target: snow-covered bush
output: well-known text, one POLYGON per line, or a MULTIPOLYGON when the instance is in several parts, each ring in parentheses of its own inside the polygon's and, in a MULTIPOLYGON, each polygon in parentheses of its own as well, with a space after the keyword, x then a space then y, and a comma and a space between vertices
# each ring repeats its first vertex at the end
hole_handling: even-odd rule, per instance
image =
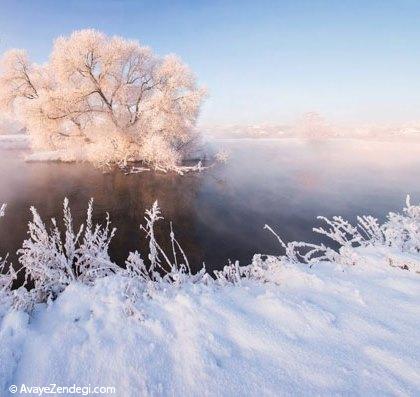
MULTIPOLYGON (((21 266, 20 270, 26 274, 26 282, 17 290, 10 289, 18 274, 4 259, 0 259, 0 301, 6 297, 12 301, 14 306, 28 310, 36 303, 53 299, 72 283, 91 285, 101 278, 116 275, 122 279, 122 293, 127 299, 127 313, 137 314, 134 303, 142 294, 172 286, 176 288, 186 283, 212 284, 222 287, 226 285, 239 285, 248 280, 279 283, 283 267, 305 264, 311 266, 322 261, 342 265, 361 265, 373 254, 385 268, 389 265, 420 272, 420 206, 411 205, 409 196, 402 214, 391 213, 382 225, 372 216, 360 216, 355 227, 341 217, 328 218, 320 217, 328 227, 318 227, 313 230, 327 237, 335 243, 333 249, 324 244, 314 244, 303 242, 284 242, 269 225, 264 227, 274 234, 286 253, 280 256, 254 254, 252 263, 246 266, 240 266, 239 262, 229 262, 221 271, 214 271, 213 278, 204 267, 197 273, 193 274, 187 256, 177 239, 170 223, 170 245, 168 254, 157 240, 155 226, 163 218, 157 202, 145 213, 145 224, 140 226, 148 242, 148 253, 143 257, 138 251, 130 252, 123 268, 112 262, 108 254, 108 247, 116 231, 110 227, 109 215, 104 225, 92 224, 92 199, 88 206, 86 223, 75 230, 67 198, 65 199, 63 212, 64 230, 62 235, 56 221, 52 218, 52 228, 48 230, 37 211, 32 207, 33 220, 29 224, 29 237, 18 252, 21 266)), ((4 215, 4 204, 0 209, 0 218, 4 215)))
POLYGON ((34 218, 29 224, 29 238, 24 241, 22 248, 18 251, 20 263, 25 270, 27 279, 34 283, 33 293, 38 301, 43 301, 55 297, 69 284, 76 281, 88 284, 92 283, 98 278, 106 276, 118 271, 119 267, 111 262, 108 253, 109 244, 116 231, 110 228, 109 216, 107 216, 105 225, 92 224, 92 201, 90 201, 87 212, 86 226, 81 225, 78 230, 74 230, 68 199, 64 199, 63 217, 65 229, 64 236, 60 233, 56 220, 52 219, 52 227, 49 231, 34 207, 30 208, 34 218))
POLYGON ((171 244, 171 254, 167 254, 156 239, 155 230, 155 224, 163 218, 157 201, 155 201, 151 209, 146 211, 145 220, 145 225, 141 225, 141 229, 145 232, 149 243, 149 248, 148 259, 151 265, 147 266, 141 256, 137 251, 130 253, 126 263, 126 267, 124 274, 134 278, 139 278, 143 281, 148 282, 167 282, 173 284, 178 285, 187 280, 191 282, 195 282, 207 280, 211 278, 206 272, 204 267, 196 274, 192 274, 188 259, 184 251, 176 238, 171 224, 170 240, 171 244))
MULTIPOLYGON (((9 298, 12 296, 11 290, 13 282, 16 280, 19 272, 15 270, 11 264, 7 260, 7 254, 4 258, 0 256, 0 304, 2 299, 9 298)), ((6 204, 2 204, 0 207, 0 219, 5 215, 6 204)))
POLYGON ((375 218, 371 216, 359 216, 355 226, 340 216, 334 216, 331 220, 324 217, 317 217, 327 224, 327 228, 322 227, 314 228, 313 231, 330 238, 339 248, 332 248, 322 244, 312 244, 304 242, 293 242, 285 243, 268 225, 264 227, 273 233, 285 250, 285 258, 291 262, 303 262, 308 263, 312 266, 315 262, 326 261, 348 265, 355 265, 360 259, 360 248, 374 247, 396 252, 415 254, 420 254, 420 206, 411 205, 409 196, 407 195, 406 204, 402 214, 390 212, 387 217, 387 221, 382 224, 375 218))
MULTIPOLYGON (((156 240, 155 229, 155 225, 158 221, 163 220, 160 209, 156 200, 150 210, 146 210, 145 224, 140 227, 146 233, 146 237, 149 242, 149 249, 148 258, 150 265, 148 266, 138 252, 130 253, 126 263, 126 270, 122 273, 130 278, 138 278, 147 283, 152 283, 156 284, 167 283, 178 286, 185 282, 194 283, 202 283, 206 284, 215 283, 219 285, 234 284, 239 284, 242 279, 256 279, 260 281, 269 281, 268 270, 272 268, 273 262, 269 257, 255 256, 251 265, 245 266, 240 266, 239 261, 229 262, 222 270, 213 272, 213 278, 206 270, 204 264, 200 271, 193 274, 186 254, 176 238, 170 223, 170 234, 171 252, 169 255, 156 240)), ((278 266, 278 260, 276 262, 278 266)))
POLYGON ((410 200, 410 196, 407 195, 406 206, 403 210, 403 214, 393 213, 391 212, 388 217, 388 221, 383 226, 382 231, 385 244, 399 249, 404 252, 419 253, 420 251, 420 206, 411 205, 410 200))
POLYGON ((5 53, 0 65, 0 107, 23 123, 31 136, 33 148, 39 150, 67 150, 74 155, 74 160, 87 160, 100 166, 124 163, 128 161, 145 161, 166 169, 174 167, 187 153, 191 144, 195 143, 198 131, 194 128, 205 91, 197 86, 194 75, 174 54, 161 58, 152 53, 151 49, 137 42, 119 37, 109 37, 95 30, 89 29, 73 32, 69 37, 60 37, 55 41, 49 62, 43 65, 37 65, 29 61, 26 51, 14 49, 5 53), (72 151, 71 148, 83 148, 83 151, 72 151))
POLYGON ((270 255, 254 254, 251 264, 244 266, 240 266, 239 261, 231 262, 231 261, 220 271, 214 271, 215 279, 216 284, 223 286, 229 284, 240 285, 245 280, 252 280, 264 283, 268 282, 277 283, 277 274, 282 272, 284 266, 293 265, 287 257, 278 257, 270 255))
MULTIPOLYGON (((11 279, 6 268, 7 262, 7 257, 3 259, 0 255, 0 295, 6 292, 10 287, 11 283, 11 279)), ((2 204, 0 207, 0 218, 4 217, 6 205, 2 204)))

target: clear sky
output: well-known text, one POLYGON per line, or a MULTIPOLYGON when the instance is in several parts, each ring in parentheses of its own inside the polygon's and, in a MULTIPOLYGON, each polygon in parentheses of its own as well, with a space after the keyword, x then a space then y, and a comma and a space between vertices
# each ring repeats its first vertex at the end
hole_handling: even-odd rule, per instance
POLYGON ((420 119, 420 0, 361 0, 220 1, 178 0, 169 1, 115 0, 18 1, 0 0, 0 52, 12 47, 27 48, 36 62, 46 61, 54 38, 80 28, 96 28, 110 34, 116 34, 136 39, 150 46, 159 54, 176 53, 194 70, 200 83, 208 87, 209 97, 203 110, 201 121, 206 124, 221 123, 234 123, 289 122, 305 111, 317 111, 329 118, 339 121, 404 121, 420 119))

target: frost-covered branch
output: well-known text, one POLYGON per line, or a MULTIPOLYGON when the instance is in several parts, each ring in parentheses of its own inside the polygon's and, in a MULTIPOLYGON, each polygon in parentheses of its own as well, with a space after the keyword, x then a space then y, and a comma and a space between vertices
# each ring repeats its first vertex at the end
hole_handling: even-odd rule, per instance
POLYGON ((2 204, 0 207, 0 218, 4 216, 5 215, 6 205, 7 204, 2 204))
MULTIPOLYGON (((176 238, 172 226, 172 222, 170 225, 170 237, 172 253, 172 258, 169 256, 158 242, 155 233, 155 225, 158 221, 163 220, 159 206, 156 200, 150 210, 146 210, 145 215, 146 224, 139 227, 144 231, 149 242, 149 251, 148 258, 150 262, 150 266, 148 268, 138 252, 130 253, 126 263, 126 270, 130 276, 140 277, 143 281, 163 281, 179 283, 186 278, 192 279, 192 275, 190 265, 187 256, 176 238), (182 260, 181 262, 177 261, 179 256, 182 260)), ((202 272, 197 275, 200 277, 202 272)))
POLYGON ((352 226, 349 222, 345 220, 340 216, 334 216, 330 221, 327 217, 320 216, 317 218, 323 221, 331 228, 327 229, 322 228, 324 227, 314 228, 313 231, 326 236, 343 246, 356 246, 362 243, 363 239, 358 230, 357 227, 352 226))
POLYGON ((388 247, 400 252, 406 252, 416 254, 420 253, 420 206, 412 206, 407 195, 406 206, 403 210, 403 214, 389 213, 386 221, 381 225, 377 219, 371 216, 357 216, 357 224, 354 226, 339 216, 334 216, 331 220, 324 217, 317 217, 326 223, 327 227, 314 228, 313 231, 327 237, 337 244, 338 248, 334 249, 323 244, 314 244, 303 242, 290 242, 286 244, 272 228, 266 225, 266 229, 273 233, 285 250, 285 257, 288 261, 295 262, 302 261, 311 265, 320 261, 327 261, 345 264, 354 264, 358 261, 356 249, 362 247, 388 247))

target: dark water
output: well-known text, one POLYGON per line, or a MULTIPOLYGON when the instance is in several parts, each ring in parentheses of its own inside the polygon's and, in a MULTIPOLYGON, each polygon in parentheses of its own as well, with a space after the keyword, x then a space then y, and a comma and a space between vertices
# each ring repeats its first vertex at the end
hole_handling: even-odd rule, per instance
POLYGON ((342 215, 352 220, 359 214, 371 214, 383 219, 390 210, 401 210, 407 193, 411 194, 413 202, 420 203, 420 143, 411 143, 346 141, 304 142, 290 140, 272 141, 245 141, 217 142, 217 146, 231 150, 231 157, 228 163, 201 174, 183 176, 148 173, 126 176, 121 173, 104 174, 84 164, 26 163, 21 160, 21 153, 13 151, 0 151, 0 202, 8 202, 6 217, 0 223, 0 253, 10 252, 13 262, 17 262, 14 253, 26 236, 27 223, 30 218, 29 207, 34 205, 45 220, 53 217, 60 218, 63 198, 68 196, 76 223, 83 222, 89 197, 95 200, 94 217, 100 221, 107 210, 110 214, 113 224, 118 230, 111 247, 111 258, 123 264, 129 250, 145 249, 144 234, 139 229, 145 211, 157 198, 166 220, 158 230, 164 245, 168 243, 168 221, 172 220, 177 237, 186 252, 194 269, 198 269, 204 260, 209 270, 221 268, 230 259, 248 263, 254 253, 281 253, 280 248, 271 234, 262 229, 265 223, 270 224, 286 240, 322 241, 310 231, 317 223, 316 215, 342 215))

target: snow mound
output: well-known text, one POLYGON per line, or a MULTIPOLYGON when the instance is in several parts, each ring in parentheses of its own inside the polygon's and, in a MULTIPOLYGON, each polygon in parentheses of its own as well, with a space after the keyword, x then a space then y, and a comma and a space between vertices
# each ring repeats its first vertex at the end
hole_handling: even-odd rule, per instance
POLYGON ((415 395, 420 386, 420 374, 415 370, 420 361, 420 353, 418 320, 420 313, 420 280, 417 274, 399 269, 353 268, 344 269, 325 264, 313 269, 303 266, 278 266, 276 277, 280 284, 244 280, 240 285, 220 286, 186 283, 181 287, 170 286, 164 290, 157 289, 142 296, 134 303, 129 303, 125 295, 127 280, 118 276, 102 278, 92 287, 76 283, 72 284, 51 304, 37 306, 28 323, 28 317, 18 312, 11 312, 0 321, 0 384, 7 388, 10 384, 45 385, 52 383, 60 385, 87 385, 114 386, 118 396, 159 395, 341 395, 415 395))

